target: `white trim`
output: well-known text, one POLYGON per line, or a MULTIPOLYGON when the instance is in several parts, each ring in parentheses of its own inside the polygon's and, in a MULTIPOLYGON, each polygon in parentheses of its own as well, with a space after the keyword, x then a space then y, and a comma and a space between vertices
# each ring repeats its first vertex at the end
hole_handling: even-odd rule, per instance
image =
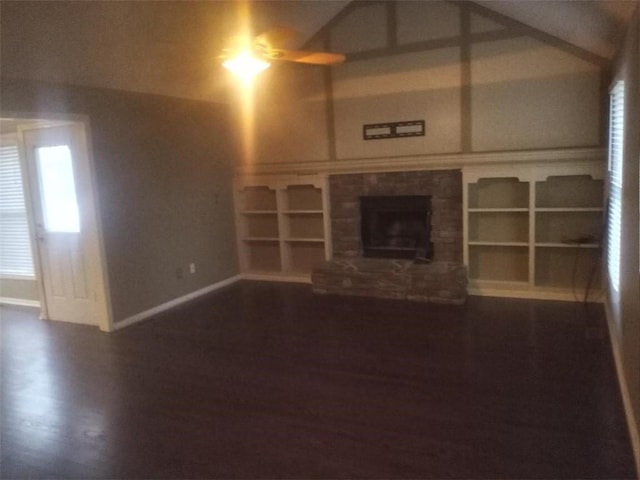
POLYGON ((15 298, 4 297, 0 297, 0 305, 9 305, 22 306, 40 308, 40 301, 36 300, 19 299, 15 298))
POLYGON ((88 178, 90 185, 93 225, 92 237, 90 242, 91 254, 97 260, 94 266, 94 296, 96 313, 98 317, 98 324, 101 331, 113 331, 113 320, 111 295, 103 232, 99 193, 92 140, 91 124, 89 116, 83 116, 77 122, 83 125, 81 139, 84 144, 84 149, 86 153, 87 166, 89 171, 88 178))
POLYGON ((190 293, 174 299, 152 308, 134 315, 118 322, 114 322, 113 326, 113 330, 118 330, 129 326, 165 311, 204 295, 232 284, 242 279, 242 275, 236 275, 226 279, 190 293))
POLYGON ((37 281, 37 278, 35 274, 33 275, 11 274, 0 274, 0 280, 8 280, 29 281, 37 281))
POLYGON ((310 274, 293 274, 271 273, 245 273, 241 275, 242 279, 248 280, 263 281, 269 281, 293 283, 300 283, 311 284, 311 278, 310 274))
POLYGON ((534 162, 542 162, 585 161, 602 160, 606 158, 606 149, 598 147, 576 148, 539 150, 437 154, 396 157, 342 159, 334 161, 325 161, 255 164, 238 166, 235 173, 240 176, 250 176, 270 174, 280 174, 357 173, 395 171, 405 171, 431 169, 456 169, 468 166, 476 166, 502 164, 526 164, 534 162))
MULTIPOLYGON (((572 294, 561 291, 541 290, 508 290, 474 287, 468 287, 468 295, 475 296, 525 299, 542 300, 561 301, 574 302, 578 301, 572 294)), ((588 303, 602 303, 602 300, 596 299, 593 300, 589 299, 588 303)), ((580 292, 576 292, 577 296, 580 298, 580 292)))
MULTIPOLYGON (((478 296, 546 300, 569 301, 574 302, 579 301, 581 302, 584 296, 584 288, 575 289, 575 294, 572 288, 568 288, 541 286, 532 285, 527 281, 515 282, 482 280, 470 279, 468 286, 468 295, 478 296)), ((600 288, 592 288, 589 294, 588 303, 604 303, 603 292, 600 288)))
POLYGON ((609 300, 605 301, 604 304, 607 323, 617 376, 620 388, 629 434, 631 441, 631 445, 634 456, 637 476, 640 478, 640 431, 635 427, 637 425, 629 391, 624 372, 622 358, 616 330, 614 322, 614 317, 609 300))

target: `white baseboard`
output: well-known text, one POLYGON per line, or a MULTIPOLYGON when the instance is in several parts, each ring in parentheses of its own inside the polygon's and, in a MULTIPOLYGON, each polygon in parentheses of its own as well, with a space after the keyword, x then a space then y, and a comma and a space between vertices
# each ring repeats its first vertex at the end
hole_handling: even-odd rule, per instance
POLYGON ((246 280, 267 281, 283 282, 296 283, 304 283, 311 284, 311 276, 308 274, 286 274, 276 273, 272 274, 268 273, 246 273, 241 275, 242 279, 246 280))
POLYGON ((242 275, 236 275, 221 281, 167 302, 122 320, 113 324, 113 330, 119 330, 129 326, 165 311, 204 295, 232 284, 242 279, 242 275))
MULTIPOLYGON (((578 292, 578 299, 574 296, 573 292, 548 290, 531 288, 532 289, 507 289, 480 287, 474 287, 470 286, 467 293, 472 296, 480 296, 504 298, 526 299, 539 300, 561 301, 572 302, 583 302, 578 292)), ((604 301, 600 298, 599 294, 592 294, 587 302, 592 303, 603 303, 604 301)))
POLYGON ((636 474, 640 479, 640 431, 638 431, 634 411, 632 407, 631 399, 623 368, 622 356, 614 323, 614 319, 609 302, 604 302, 606 316, 616 370, 623 402, 627 423, 629 433, 636 466, 636 474))
POLYGON ((13 298, 5 297, 0 297, 0 304, 7 305, 23 306, 30 307, 40 308, 40 301, 36 300, 30 300, 13 298))

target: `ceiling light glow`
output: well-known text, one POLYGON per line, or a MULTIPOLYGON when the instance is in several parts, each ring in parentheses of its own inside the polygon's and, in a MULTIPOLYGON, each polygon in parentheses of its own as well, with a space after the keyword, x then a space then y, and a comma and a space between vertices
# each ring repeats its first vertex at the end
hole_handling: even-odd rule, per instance
POLYGON ((239 77, 246 84, 250 83, 256 75, 263 71, 270 66, 270 63, 264 60, 257 58, 249 51, 244 51, 233 57, 223 62, 223 66, 239 77))

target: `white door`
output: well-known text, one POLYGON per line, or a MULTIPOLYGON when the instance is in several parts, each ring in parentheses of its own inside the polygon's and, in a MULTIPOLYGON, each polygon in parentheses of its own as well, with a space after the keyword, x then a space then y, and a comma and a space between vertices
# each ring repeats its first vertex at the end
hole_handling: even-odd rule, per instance
POLYGON ((82 154, 72 126, 62 126, 27 130, 23 132, 34 218, 38 251, 45 298, 43 312, 44 318, 78 323, 97 324, 91 317, 90 286, 83 237, 83 218, 77 195, 78 175, 74 173, 77 169, 78 156, 82 154))

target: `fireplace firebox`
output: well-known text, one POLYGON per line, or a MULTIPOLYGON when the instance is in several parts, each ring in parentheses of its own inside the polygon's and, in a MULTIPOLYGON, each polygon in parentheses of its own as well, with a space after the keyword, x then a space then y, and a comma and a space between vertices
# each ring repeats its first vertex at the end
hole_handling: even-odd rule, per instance
POLYGON ((432 260, 433 252, 433 245, 431 241, 431 196, 364 196, 360 198, 362 252, 364 257, 411 259, 421 262, 428 262, 432 260))

